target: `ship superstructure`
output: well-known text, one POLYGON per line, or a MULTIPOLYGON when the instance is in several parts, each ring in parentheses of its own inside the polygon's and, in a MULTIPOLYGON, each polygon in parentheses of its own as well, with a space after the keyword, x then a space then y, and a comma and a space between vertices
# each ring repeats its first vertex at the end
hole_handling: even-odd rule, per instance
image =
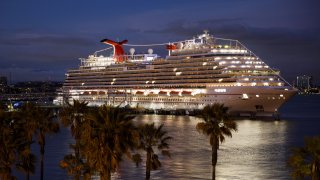
POLYGON ((206 104, 222 103, 229 108, 231 113, 268 114, 275 113, 281 105, 296 93, 296 89, 292 88, 280 75, 279 71, 271 68, 252 52, 237 40, 215 38, 206 32, 192 39, 166 44, 169 54, 166 58, 161 58, 150 49, 147 54, 135 54, 132 47, 129 54, 124 54, 122 47, 128 41, 116 42, 106 39, 102 41, 113 46, 113 55, 108 57, 95 54, 81 60, 80 68, 69 70, 66 75, 66 79, 59 97, 54 102, 60 105, 65 100, 72 102, 73 99, 89 102, 89 105, 98 105, 107 104, 116 106, 128 105, 132 107, 140 107, 151 109, 175 110, 179 109, 190 110, 203 108, 206 104))

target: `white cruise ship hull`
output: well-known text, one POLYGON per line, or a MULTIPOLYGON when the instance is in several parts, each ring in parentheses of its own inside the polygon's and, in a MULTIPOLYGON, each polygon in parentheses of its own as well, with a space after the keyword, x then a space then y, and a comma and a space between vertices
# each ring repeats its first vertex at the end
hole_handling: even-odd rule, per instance
POLYGON ((98 56, 97 51, 86 59, 81 59, 81 66, 77 69, 69 70, 66 75, 66 80, 61 90, 60 96, 55 100, 55 104, 61 104, 66 100, 70 102, 74 99, 87 102, 94 107, 105 104, 116 106, 130 106, 136 108, 159 110, 194 110, 201 109, 208 104, 221 103, 229 108, 229 112, 238 115, 260 116, 277 113, 282 104, 291 98, 297 91, 280 76, 280 71, 270 67, 251 51, 236 40, 216 38, 206 32, 192 39, 166 44, 169 54, 164 60, 154 53, 152 49, 148 49, 148 54, 134 54, 135 50, 131 47, 129 55, 125 55, 122 45, 128 41, 115 42, 108 39, 101 41, 113 46, 114 52, 112 57, 98 56))
POLYGON ((204 89, 146 89, 133 89, 127 90, 127 93, 114 93, 111 91, 100 91, 104 94, 93 96, 88 94, 84 95, 78 94, 71 99, 77 99, 81 101, 87 101, 92 106, 99 106, 104 104, 108 104, 114 106, 124 106, 129 105, 130 107, 154 110, 184 110, 191 111, 197 109, 202 109, 206 104, 222 103, 229 108, 229 113, 236 115, 251 116, 269 116, 278 112, 278 109, 298 91, 290 87, 283 87, 279 88, 271 87, 258 87, 250 86, 246 87, 242 86, 221 87, 217 86, 211 87, 208 84, 208 87, 204 89), (183 94, 183 92, 191 92, 188 94, 183 94), (161 94, 158 92, 167 92, 161 94), (171 93, 175 91, 175 95, 171 93))

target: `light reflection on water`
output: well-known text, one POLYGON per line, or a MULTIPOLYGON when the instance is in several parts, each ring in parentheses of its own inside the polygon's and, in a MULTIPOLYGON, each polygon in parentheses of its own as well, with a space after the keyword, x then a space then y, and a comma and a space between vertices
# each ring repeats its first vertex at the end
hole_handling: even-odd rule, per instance
MULTIPOLYGON (((238 120, 238 132, 234 133, 233 138, 227 138, 225 142, 220 147, 218 154, 217 176, 219 179, 288 179, 288 174, 285 157, 285 149, 282 145, 286 140, 286 133, 287 123, 284 121, 264 121, 238 120)), ((211 149, 208 138, 197 132, 195 126, 201 120, 197 118, 185 116, 170 116, 146 115, 141 117, 136 121, 145 123, 150 122, 154 122, 157 124, 165 123, 165 128, 174 139, 170 142, 172 157, 171 159, 165 157, 161 159, 162 165, 161 169, 153 172, 152 179, 210 179, 211 175, 211 149)), ((137 168, 129 161, 123 161, 120 172, 124 172, 116 175, 116 179, 143 179, 145 167, 143 166, 137 168)))
MULTIPOLYGON (((298 96, 283 108, 283 120, 279 121, 247 120, 237 120, 238 126, 238 132, 234 133, 232 138, 226 138, 226 140, 220 147, 218 152, 217 179, 291 179, 289 169, 286 164, 287 158, 290 153, 290 148, 303 145, 303 136, 312 136, 320 134, 320 113, 318 110, 318 102, 320 102, 320 96, 316 97, 300 97, 298 96)), ((152 171, 151 179, 211 179, 211 149, 208 138, 197 132, 195 126, 201 120, 196 117, 180 116, 144 115, 136 118, 135 123, 149 123, 153 122, 157 125, 164 123, 164 127, 174 139, 170 142, 172 158, 159 156, 163 166, 158 171, 152 171)), ((59 168, 58 163, 66 154, 70 153, 69 144, 73 142, 68 129, 63 128, 60 133, 48 138, 46 147, 45 162, 45 179, 49 180, 62 179, 69 179, 65 171, 59 168)), ((145 168, 144 163, 139 167, 135 167, 135 164, 124 158, 119 171, 113 175, 113 179, 144 179, 145 175, 145 168)), ((38 163, 36 174, 30 179, 39 179, 39 165, 38 163)), ((34 152, 39 152, 39 148, 37 144, 32 147, 34 152)), ((24 175, 16 173, 19 179, 24 179, 24 175)))

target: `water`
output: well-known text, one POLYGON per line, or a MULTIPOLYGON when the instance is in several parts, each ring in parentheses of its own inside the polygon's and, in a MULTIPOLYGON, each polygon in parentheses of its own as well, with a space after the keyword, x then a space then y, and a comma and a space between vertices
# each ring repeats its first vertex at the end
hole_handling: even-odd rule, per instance
MULTIPOLYGON (((281 108, 281 121, 265 120, 237 120, 239 131, 233 134, 233 138, 227 138, 218 151, 217 179, 290 179, 290 171, 286 163, 292 147, 303 146, 303 137, 308 136, 320 135, 320 112, 319 110, 320 96, 296 96, 281 108)), ((197 118, 186 116, 175 116, 145 115, 134 120, 139 123, 155 122, 158 125, 164 122, 165 128, 174 139, 170 142, 171 148, 172 158, 164 157, 159 156, 163 166, 158 171, 152 171, 151 175, 152 179, 211 179, 211 148, 209 145, 209 139, 196 131, 195 126, 201 120, 197 118)), ((54 179, 68 179, 66 172, 59 168, 58 164, 65 154, 70 153, 69 144, 73 141, 71 137, 68 129, 63 129, 60 133, 48 138, 45 157, 45 179, 49 180, 54 179)), ((113 179, 144 179, 145 175, 145 166, 136 167, 130 160, 125 160, 121 163, 121 167, 117 173, 113 174, 113 179)), ((30 179, 39 179, 39 168, 37 168, 37 173, 30 179)), ((32 150, 39 151, 38 146, 34 146, 32 150)), ((23 175, 17 174, 21 180, 23 175)))

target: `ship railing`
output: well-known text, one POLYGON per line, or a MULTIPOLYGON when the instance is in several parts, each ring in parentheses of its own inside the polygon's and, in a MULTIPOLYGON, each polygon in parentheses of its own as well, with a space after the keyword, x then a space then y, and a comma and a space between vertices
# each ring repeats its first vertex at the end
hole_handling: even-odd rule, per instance
POLYGON ((138 54, 130 55, 126 54, 126 55, 108 57, 100 55, 101 56, 92 55, 94 56, 89 56, 89 58, 79 58, 81 62, 81 66, 109 66, 109 65, 121 62, 149 62, 159 58, 159 57, 161 57, 156 54, 138 54))
POLYGON ((237 54, 246 54, 250 52, 249 50, 236 40, 232 40, 226 41, 225 39, 222 41, 215 42, 212 44, 207 44, 201 47, 195 47, 192 49, 188 48, 186 49, 182 49, 172 50, 171 55, 175 55, 194 54, 204 53, 213 52, 222 54, 226 53, 237 54))
MULTIPOLYGON (((280 77, 281 79, 282 80, 290 86, 292 87, 292 85, 288 82, 281 76, 279 71, 275 69, 269 67, 269 69, 280 77)), ((247 47, 242 44, 241 42, 237 41, 239 45, 240 45, 248 51, 250 56, 254 56, 255 58, 260 59, 259 56, 258 56, 247 48, 247 47)))
POLYGON ((156 54, 136 54, 130 55, 126 54, 126 55, 117 56, 113 56, 115 63, 128 62, 133 62, 131 63, 139 62, 137 63, 145 62, 149 62, 159 58, 159 57, 161 57, 156 54))

